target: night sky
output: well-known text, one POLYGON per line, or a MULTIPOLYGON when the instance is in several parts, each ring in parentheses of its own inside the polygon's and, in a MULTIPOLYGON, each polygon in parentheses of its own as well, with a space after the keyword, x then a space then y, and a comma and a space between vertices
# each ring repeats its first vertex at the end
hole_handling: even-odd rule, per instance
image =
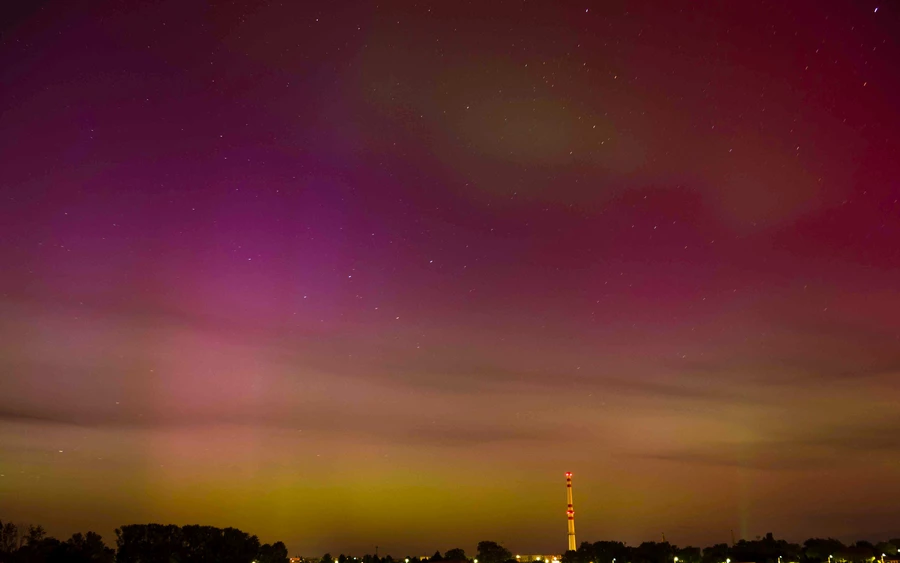
POLYGON ((900 4, 895 1, 585 1, 171 2, 25 2, 3 15, 0 66, 0 519, 41 524, 58 537, 93 529, 112 542, 115 525, 151 521, 238 527, 301 554, 375 551, 402 556, 495 540, 520 553, 561 553, 566 546, 564 471, 573 471, 577 540, 659 540, 704 545, 771 533, 796 541, 813 535, 876 540, 900 534, 900 4))

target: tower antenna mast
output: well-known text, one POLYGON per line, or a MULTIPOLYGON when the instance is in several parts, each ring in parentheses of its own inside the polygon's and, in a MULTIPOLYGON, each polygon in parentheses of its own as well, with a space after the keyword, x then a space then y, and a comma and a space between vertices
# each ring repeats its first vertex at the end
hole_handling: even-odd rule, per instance
POLYGON ((568 535, 568 550, 572 551, 576 551, 576 544, 574 524, 573 494, 572 487, 572 472, 566 472, 567 502, 568 535))

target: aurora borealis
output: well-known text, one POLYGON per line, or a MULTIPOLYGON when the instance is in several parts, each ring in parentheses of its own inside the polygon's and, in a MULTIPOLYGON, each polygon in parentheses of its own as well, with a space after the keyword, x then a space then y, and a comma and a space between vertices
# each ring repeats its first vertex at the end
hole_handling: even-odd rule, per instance
POLYGON ((564 471, 573 471, 578 541, 659 539, 703 545, 773 532, 781 538, 900 536, 900 47, 897 2, 530 1, 215 2, 163 1, 29 2, 6 14, 0 39, 0 261, 0 519, 40 523, 56 535, 92 528, 110 540, 113 527, 134 521, 235 526, 287 544, 292 554, 336 552, 430 553, 491 538, 520 553, 561 553, 566 537, 564 471))

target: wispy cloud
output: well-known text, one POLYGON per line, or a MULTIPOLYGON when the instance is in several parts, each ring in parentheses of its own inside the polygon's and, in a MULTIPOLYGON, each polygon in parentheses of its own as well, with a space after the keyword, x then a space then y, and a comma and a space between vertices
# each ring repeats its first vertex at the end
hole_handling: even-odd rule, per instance
POLYGON ((642 457, 692 464, 741 467, 765 470, 805 470, 811 467, 831 467, 848 463, 859 463, 861 457, 874 456, 900 459, 900 416, 892 414, 877 420, 811 429, 804 431, 792 431, 790 435, 779 435, 774 432, 757 440, 737 443, 725 442, 652 453, 637 454, 642 457))

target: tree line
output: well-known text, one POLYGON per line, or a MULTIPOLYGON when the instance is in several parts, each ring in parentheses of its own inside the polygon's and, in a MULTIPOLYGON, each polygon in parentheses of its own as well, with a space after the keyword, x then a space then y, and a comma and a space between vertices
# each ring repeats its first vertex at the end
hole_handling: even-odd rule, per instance
MULTIPOLYGON (((833 538, 812 538, 798 544, 776 539, 770 533, 754 540, 741 540, 733 544, 722 543, 702 548, 690 546, 682 547, 666 542, 644 542, 637 546, 628 546, 624 542, 612 541, 583 542, 577 550, 564 553, 560 563, 880 563, 883 553, 885 561, 897 559, 900 548, 900 538, 874 543, 867 541, 859 541, 847 545, 833 538)), ((478 544, 476 556, 470 558, 463 549, 457 548, 441 554, 439 550, 427 560, 430 562, 461 563, 465 562, 490 563, 522 563, 508 549, 493 541, 483 541, 478 544)), ((397 560, 389 555, 380 558, 376 555, 369 554, 359 557, 342 554, 336 558, 326 554, 319 559, 319 563, 418 563, 418 557, 407 557, 397 560)))
MULTIPOLYGON (((397 559, 390 555, 380 557, 376 554, 366 554, 361 557, 342 554, 335 558, 329 553, 327 553, 318 559, 318 563, 419 563, 420 557, 410 555, 397 559)), ((478 552, 474 559, 480 563, 484 561, 491 563, 502 563, 512 556, 510 552, 495 542, 483 541, 478 544, 478 552), (496 553, 502 555, 498 560, 496 553)), ((462 548, 453 548, 443 554, 438 550, 426 561, 433 562, 462 563, 469 563, 473 561, 462 548)))
POLYGON ((681 547, 665 542, 645 542, 637 546, 628 546, 621 542, 611 541, 585 542, 575 551, 569 551, 562 557, 562 563, 785 563, 869 563, 880 561, 883 557, 896 559, 900 542, 900 538, 874 543, 861 540, 847 546, 837 539, 811 538, 800 544, 777 540, 770 534, 754 540, 741 540, 731 545, 724 543, 702 548, 689 546, 681 547))
POLYGON ((77 533, 64 542, 48 536, 41 526, 27 526, 0 522, 0 563, 289 563, 287 549, 283 543, 261 544, 257 537, 237 529, 195 525, 181 526, 153 524, 132 524, 116 529, 116 548, 108 547, 99 535, 93 532, 77 533))
MULTIPOLYGON (((115 549, 106 545, 100 535, 93 532, 77 533, 64 542, 48 536, 42 526, 27 526, 0 522, 0 563, 290 563, 284 543, 261 544, 257 537, 236 529, 194 525, 183 526, 152 524, 125 525, 115 530, 115 549)), ((728 544, 723 543, 703 548, 689 546, 681 547, 665 542, 645 542, 637 546, 628 546, 624 542, 610 541, 584 542, 575 550, 562 555, 562 563, 876 563, 881 560, 897 560, 900 538, 875 543, 860 541, 847 545, 836 539, 811 538, 800 544, 776 540, 770 532, 765 537, 728 544)), ((482 541, 477 544, 477 552, 471 559, 461 547, 443 552, 436 551, 429 561, 455 563, 521 563, 507 548, 494 541, 482 541)), ((415 563, 420 558, 409 556, 400 559, 369 554, 357 558, 342 554, 335 558, 326 553, 318 563, 415 563)))

